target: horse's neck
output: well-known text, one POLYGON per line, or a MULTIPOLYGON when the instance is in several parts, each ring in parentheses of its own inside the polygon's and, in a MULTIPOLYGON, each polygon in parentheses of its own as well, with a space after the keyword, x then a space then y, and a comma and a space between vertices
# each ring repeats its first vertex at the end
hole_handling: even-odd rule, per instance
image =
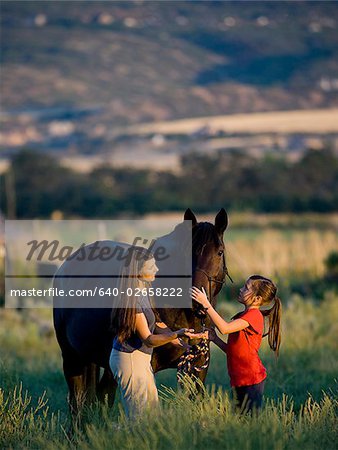
POLYGON ((161 237, 157 238, 154 243, 152 250, 153 253, 161 248, 165 249, 167 253, 171 254, 176 251, 176 246, 173 239, 172 240, 171 234, 161 237))

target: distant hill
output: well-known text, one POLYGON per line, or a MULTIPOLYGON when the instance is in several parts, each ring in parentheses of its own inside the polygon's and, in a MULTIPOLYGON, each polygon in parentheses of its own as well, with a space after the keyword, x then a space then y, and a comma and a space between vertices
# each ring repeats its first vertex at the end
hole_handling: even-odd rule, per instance
MULTIPOLYGON (((331 108, 338 105, 338 2, 229 2, 209 1, 199 2, 141 1, 128 2, 60 1, 33 2, 1 1, 1 97, 2 121, 11 132, 15 133, 18 127, 26 127, 27 141, 57 150, 93 153, 93 148, 100 149, 113 127, 156 121, 163 121, 191 117, 268 111, 331 108), (86 148, 90 134, 90 148, 86 148)), ((8 141, 15 148, 26 140, 14 135, 8 141)))

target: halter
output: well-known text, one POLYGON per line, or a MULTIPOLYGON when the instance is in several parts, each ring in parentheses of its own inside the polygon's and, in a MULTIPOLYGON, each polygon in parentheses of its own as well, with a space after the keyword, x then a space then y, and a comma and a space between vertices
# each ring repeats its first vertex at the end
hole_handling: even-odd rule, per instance
MULTIPOLYGON (((233 280, 230 275, 227 268, 225 258, 224 252, 223 251, 222 258, 223 264, 222 279, 220 280, 216 278, 209 275, 205 270, 198 267, 195 270, 196 273, 197 271, 201 272, 205 275, 208 280, 208 293, 210 301, 211 301, 212 296, 211 283, 213 282, 221 285, 221 288, 226 281, 226 277, 228 277, 233 284, 233 280)), ((204 310, 199 310, 196 315, 199 317, 205 317, 206 314, 204 310)), ((204 248, 206 244, 202 247, 201 255, 203 252, 204 248)))

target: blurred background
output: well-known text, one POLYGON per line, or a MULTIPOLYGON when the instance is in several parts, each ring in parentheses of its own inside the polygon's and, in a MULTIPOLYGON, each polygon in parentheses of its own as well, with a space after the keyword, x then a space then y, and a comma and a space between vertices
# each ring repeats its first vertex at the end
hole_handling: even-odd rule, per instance
MULTIPOLYGON (((254 273, 272 277, 278 284, 287 319, 285 349, 292 361, 291 369, 285 359, 279 369, 267 360, 276 383, 267 388, 271 396, 287 392, 302 402, 307 391, 319 396, 322 388, 331 388, 337 366, 332 359, 334 342, 337 337, 338 221, 338 2, 294 2, 146 1, 139 0, 127 2, 69 1, 65 2, 1 1, 1 108, 0 157, 1 223, 6 219, 102 219, 166 217, 180 221, 186 208, 192 208, 199 221, 212 221, 221 207, 226 208, 231 222, 225 236, 229 272, 236 282, 223 288, 219 304, 226 318, 235 311, 237 291, 246 277, 254 273)), ((12 387, 21 366, 26 368, 26 380, 32 392, 39 391, 35 384, 41 353, 41 338, 53 345, 55 362, 61 364, 52 334, 49 312, 42 316, 30 311, 28 320, 3 311, 2 355, 9 369, 6 386, 12 387), (31 353, 33 364, 24 360, 23 349, 31 353)), ((60 369, 48 369, 51 393, 63 383, 60 369)), ((224 372, 216 358, 210 379, 224 384, 224 372)), ((53 404, 61 407, 63 399, 53 404)))

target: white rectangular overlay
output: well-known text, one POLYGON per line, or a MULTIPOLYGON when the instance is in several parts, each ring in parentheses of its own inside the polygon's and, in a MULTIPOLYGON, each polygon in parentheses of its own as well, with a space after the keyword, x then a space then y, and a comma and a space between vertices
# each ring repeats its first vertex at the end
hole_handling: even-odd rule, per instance
POLYGON ((150 220, 41 220, 5 221, 6 262, 5 271, 5 308, 27 308, 50 307, 65 308, 105 308, 124 307, 120 298, 149 296, 157 308, 191 308, 191 299, 189 294, 192 272, 192 242, 191 221, 178 222, 166 219, 150 220), (135 283, 130 285, 121 282, 123 277, 131 278, 140 276, 137 272, 144 263, 142 259, 143 249, 148 249, 158 269, 154 280, 141 283, 137 289, 135 283))

